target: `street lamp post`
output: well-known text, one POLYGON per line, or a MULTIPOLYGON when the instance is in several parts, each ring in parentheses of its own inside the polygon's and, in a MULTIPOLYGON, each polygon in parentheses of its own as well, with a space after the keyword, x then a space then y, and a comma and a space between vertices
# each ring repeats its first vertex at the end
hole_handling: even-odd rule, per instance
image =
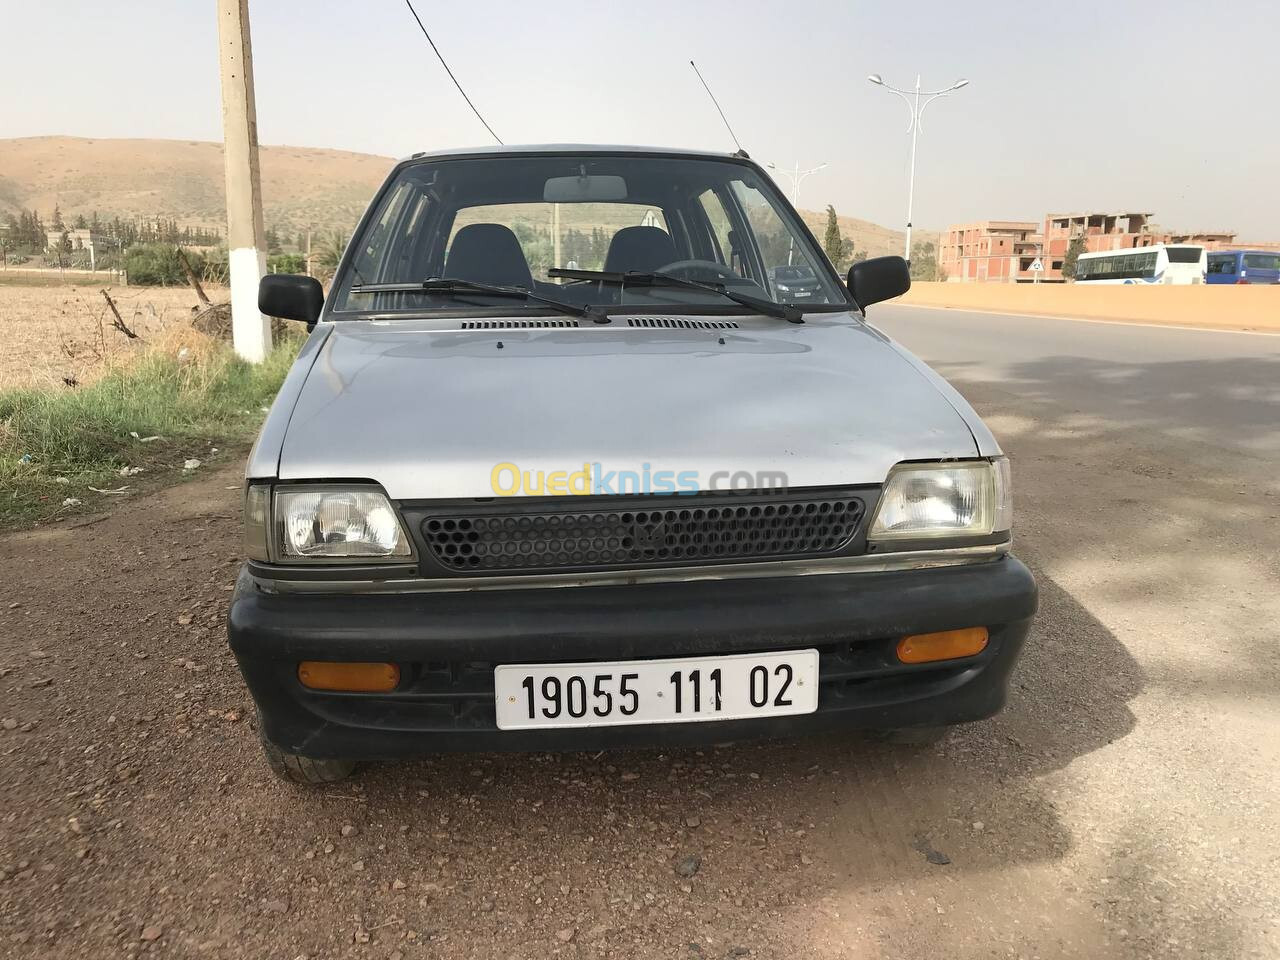
POLYGON ((911 121, 907 132, 912 134, 904 260, 910 262, 911 254, 912 213, 917 142, 921 126, 921 117, 924 110, 930 103, 967 85, 967 79, 960 79, 946 89, 921 92, 921 77, 917 75, 914 91, 908 91, 897 88, 885 82, 879 74, 871 74, 866 78, 871 82, 901 97, 911 112, 911 121))
MULTIPOLYGON (((829 165, 825 162, 813 168, 801 171, 797 160, 794 171, 782 169, 771 163, 767 165, 770 170, 781 173, 790 178, 792 185, 792 205, 798 209, 798 199, 800 184, 807 177, 820 171, 829 165)), ((792 265, 794 250, 794 233, 790 241, 788 256, 788 265, 792 265)))

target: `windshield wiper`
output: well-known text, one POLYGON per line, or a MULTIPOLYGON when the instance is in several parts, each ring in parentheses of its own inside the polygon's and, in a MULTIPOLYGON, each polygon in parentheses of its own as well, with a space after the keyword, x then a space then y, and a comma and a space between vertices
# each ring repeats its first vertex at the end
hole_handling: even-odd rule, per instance
POLYGON ((352 286, 350 294, 361 294, 407 292, 437 293, 448 295, 469 292, 536 302, 552 308, 562 313, 591 319, 598 323, 609 323, 609 318, 601 312, 590 307, 580 306, 539 295, 524 288, 496 285, 456 278, 432 278, 414 282, 365 283, 352 286))
POLYGON ((631 286, 670 286, 702 290, 718 294, 740 305, 765 315, 772 316, 794 323, 804 323, 802 311, 793 307, 729 290, 725 284, 692 280, 660 272, 615 272, 552 268, 547 271, 549 277, 595 281, 622 287, 631 286))

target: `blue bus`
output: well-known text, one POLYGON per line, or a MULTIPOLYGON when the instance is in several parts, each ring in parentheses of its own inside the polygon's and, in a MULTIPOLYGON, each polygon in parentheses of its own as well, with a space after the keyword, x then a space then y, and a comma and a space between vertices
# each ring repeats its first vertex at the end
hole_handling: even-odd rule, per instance
POLYGON ((1280 284, 1280 252, 1239 250, 1235 251, 1213 251, 1208 254, 1206 282, 1210 284, 1280 284))

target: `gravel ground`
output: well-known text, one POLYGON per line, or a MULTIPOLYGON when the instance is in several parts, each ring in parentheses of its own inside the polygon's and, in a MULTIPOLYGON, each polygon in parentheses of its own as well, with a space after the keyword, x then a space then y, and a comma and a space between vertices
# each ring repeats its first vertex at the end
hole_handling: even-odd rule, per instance
POLYGON ((0 538, 0 957, 433 958, 686 958, 1273 957, 1280 953, 1280 865, 1276 800, 1280 494, 1269 463, 1059 408, 1051 397, 962 384, 1013 454, 1018 485, 1018 552, 1038 573, 1043 607, 1007 712, 920 751, 846 738, 596 755, 458 756, 366 767, 354 780, 312 793, 277 783, 259 758, 253 710, 225 643, 223 617, 238 562, 237 475, 229 469, 92 517, 0 538))

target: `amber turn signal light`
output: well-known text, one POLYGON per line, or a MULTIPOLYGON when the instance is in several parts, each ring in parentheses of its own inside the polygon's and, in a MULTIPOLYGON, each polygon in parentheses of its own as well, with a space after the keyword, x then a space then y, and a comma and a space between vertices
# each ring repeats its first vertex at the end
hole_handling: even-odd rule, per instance
POLYGON ((377 662, 347 662, 303 661, 298 664, 297 675, 300 683, 308 689, 347 692, 389 692, 399 684, 400 670, 398 664, 377 662))
POLYGON ((973 656, 983 651, 989 642, 987 627, 972 627, 947 631, 907 636, 902 638, 897 645, 897 656, 901 662, 911 664, 927 663, 973 656))

